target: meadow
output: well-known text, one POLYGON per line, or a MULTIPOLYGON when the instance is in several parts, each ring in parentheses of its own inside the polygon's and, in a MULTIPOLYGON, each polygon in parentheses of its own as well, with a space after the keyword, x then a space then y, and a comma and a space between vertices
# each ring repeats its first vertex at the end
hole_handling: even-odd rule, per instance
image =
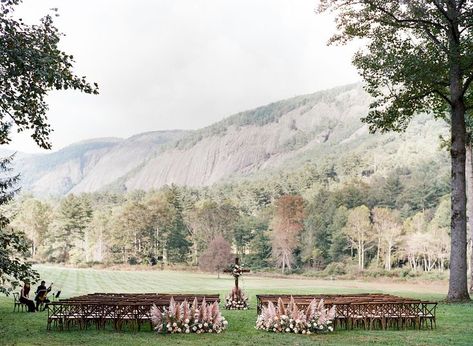
MULTIPOLYGON (((229 323, 229 328, 221 335, 157 335, 148 329, 139 332, 125 331, 118 333, 111 330, 98 331, 92 328, 84 331, 46 331, 47 312, 41 312, 32 314, 13 312, 12 297, 0 297, 0 344, 5 345, 200 345, 314 345, 348 345, 367 344, 396 345, 473 345, 473 304, 459 305, 442 303, 447 288, 445 282, 417 282, 317 280, 301 278, 276 278, 252 276, 247 276, 241 280, 241 284, 250 297, 251 309, 246 311, 230 311, 222 310, 229 323), (387 331, 349 330, 336 330, 333 334, 321 335, 278 335, 255 330, 256 310, 255 306, 256 300, 255 295, 259 293, 348 293, 352 292, 383 292, 406 296, 437 300, 441 302, 437 311, 437 328, 433 330, 391 330, 387 331)), ((234 280, 231 276, 222 276, 219 280, 216 275, 174 271, 128 271, 62 268, 51 266, 37 266, 42 278, 49 282, 54 281, 54 290, 61 289, 64 297, 93 292, 141 292, 220 293, 222 299, 231 288, 234 280)))

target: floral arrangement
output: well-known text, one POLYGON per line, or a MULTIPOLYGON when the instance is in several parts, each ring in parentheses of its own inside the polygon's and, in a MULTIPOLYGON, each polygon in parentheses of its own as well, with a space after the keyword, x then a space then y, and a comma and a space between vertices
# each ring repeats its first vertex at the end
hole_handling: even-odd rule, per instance
POLYGON ((156 331, 163 334, 170 333, 220 333, 227 328, 228 323, 221 314, 219 309, 218 302, 208 305, 204 298, 200 307, 196 297, 191 306, 186 300, 180 304, 175 302, 173 298, 171 298, 169 306, 162 311, 155 305, 151 308, 151 319, 156 331))
POLYGON ((234 264, 232 268, 232 274, 234 277, 238 277, 242 275, 243 271, 243 265, 234 264))
POLYGON ((231 310, 247 310, 249 307, 248 302, 248 298, 244 292, 239 288, 235 287, 225 299, 226 300, 225 307, 226 309, 231 310))
POLYGON ((305 311, 300 309, 295 302, 292 296, 290 302, 286 307, 280 297, 278 301, 277 307, 270 301, 268 306, 263 308, 256 322, 256 328, 270 332, 281 333, 311 334, 318 333, 325 333, 333 331, 333 322, 335 318, 336 309, 335 305, 330 309, 325 308, 323 299, 317 302, 316 299, 313 299, 305 311))

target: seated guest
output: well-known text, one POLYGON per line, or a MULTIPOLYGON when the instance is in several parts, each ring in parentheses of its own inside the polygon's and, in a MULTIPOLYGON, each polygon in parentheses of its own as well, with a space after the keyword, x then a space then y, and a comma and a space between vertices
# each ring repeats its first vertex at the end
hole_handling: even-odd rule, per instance
POLYGON ((24 304, 27 305, 28 309, 28 312, 35 312, 35 303, 31 300, 29 298, 30 284, 26 282, 25 282, 24 286, 21 290, 20 293, 20 297, 19 301, 24 304))
POLYGON ((35 291, 36 296, 35 297, 36 305, 36 309, 38 312, 40 304, 46 304, 45 308, 50 301, 51 300, 47 299, 47 295, 51 290, 52 286, 52 282, 51 285, 47 288, 46 288, 44 279, 37 288, 36 293, 35 291))

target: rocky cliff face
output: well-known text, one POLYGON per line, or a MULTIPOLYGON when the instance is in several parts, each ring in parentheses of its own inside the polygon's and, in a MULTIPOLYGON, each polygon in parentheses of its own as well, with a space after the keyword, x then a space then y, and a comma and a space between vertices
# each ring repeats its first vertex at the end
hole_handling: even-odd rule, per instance
POLYGON ((351 151, 359 152, 370 147, 384 146, 376 160, 378 164, 386 158, 404 157, 406 147, 414 143, 414 150, 407 155, 434 155, 438 148, 430 149, 431 142, 418 144, 415 137, 426 130, 428 137, 437 138, 443 130, 442 126, 432 126, 432 118, 415 123, 413 128, 393 143, 389 136, 369 135, 366 127, 359 119, 368 113, 369 98, 359 85, 351 85, 281 101, 231 116, 209 127, 194 131, 166 131, 145 133, 126 139, 101 139, 78 143, 52 154, 20 158, 17 163, 18 170, 22 172, 24 189, 39 195, 57 195, 115 189, 130 190, 139 189, 148 190, 172 183, 191 186, 205 186, 224 181, 231 177, 249 176, 264 171, 269 171, 293 164, 300 158, 313 157, 339 152, 349 155, 351 151))
POLYGON ((339 138, 345 138, 346 124, 357 128, 361 127, 360 117, 366 114, 369 102, 367 96, 358 85, 353 87, 318 93, 280 102, 244 114, 248 121, 240 121, 241 115, 234 116, 203 131, 199 140, 187 145, 184 138, 182 142, 148 160, 140 170, 126 180, 125 184, 127 189, 156 188, 166 184, 174 183, 179 185, 200 186, 211 185, 233 175, 247 175, 263 169, 269 169, 279 166, 289 159, 322 143, 330 142, 336 145, 339 138), (258 117, 259 112, 263 112, 268 120, 261 121, 258 117))
POLYGON ((124 176, 144 162, 163 147, 167 143, 178 139, 185 134, 185 131, 158 131, 137 135, 127 139, 97 139, 76 143, 54 153, 42 155, 33 155, 19 158, 15 165, 17 171, 21 173, 23 190, 40 196, 55 195, 63 195, 69 193, 91 192, 100 190, 105 186, 119 178, 124 176))

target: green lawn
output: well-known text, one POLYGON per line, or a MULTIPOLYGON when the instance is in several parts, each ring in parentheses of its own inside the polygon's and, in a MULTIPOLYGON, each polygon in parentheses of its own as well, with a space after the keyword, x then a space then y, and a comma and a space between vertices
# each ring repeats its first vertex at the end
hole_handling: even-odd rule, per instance
MULTIPOLYGON (((473 345, 473 305, 454 305, 440 304, 437 311, 438 325, 436 330, 368 331, 359 330, 351 331, 339 330, 327 335, 278 335, 255 330, 254 326, 256 318, 255 295, 259 293, 338 293, 361 292, 386 292, 400 295, 440 300, 444 297, 446 287, 444 283, 431 284, 349 281, 328 281, 318 280, 252 277, 248 276, 242 280, 242 286, 250 295, 251 310, 245 311, 222 311, 229 322, 229 329, 220 335, 158 335, 148 330, 137 332, 126 331, 118 333, 111 330, 99 331, 92 329, 81 331, 46 331, 46 312, 30 314, 12 312, 12 297, 0 297, 0 344, 13 345, 170 345, 310 345, 318 344, 335 345, 378 344, 391 345, 473 345)), ((233 282, 231 276, 218 279, 213 275, 166 271, 122 271, 79 269, 68 269, 55 267, 39 266, 40 276, 49 282, 54 281, 55 288, 60 288, 66 297, 93 292, 177 292, 220 293, 221 297, 231 289, 233 282)))

